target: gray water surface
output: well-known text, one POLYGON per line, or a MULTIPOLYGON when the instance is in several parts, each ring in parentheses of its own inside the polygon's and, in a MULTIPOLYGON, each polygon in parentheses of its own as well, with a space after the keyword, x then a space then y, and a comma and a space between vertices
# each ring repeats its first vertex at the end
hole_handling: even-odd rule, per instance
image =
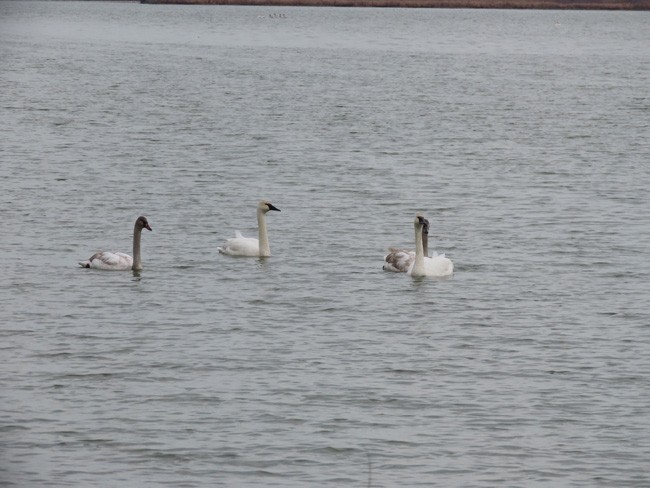
POLYGON ((129 3, 0 1, 0 485, 23 487, 406 486, 475 487, 647 487, 650 483, 650 390, 649 249, 650 15, 646 12, 595 12, 151 6, 129 3), (413 217, 421 211, 431 220, 431 248, 453 259, 456 273, 448 280, 417 279, 381 271, 387 246, 413 247, 413 217), (137 215, 146 215, 154 230, 143 235, 142 273, 85 271, 75 264, 101 248, 131 252, 132 227, 137 215), (264 260, 223 257, 215 249, 236 232, 256 235, 255 204, 266 197, 283 211, 267 216, 273 257, 264 260))

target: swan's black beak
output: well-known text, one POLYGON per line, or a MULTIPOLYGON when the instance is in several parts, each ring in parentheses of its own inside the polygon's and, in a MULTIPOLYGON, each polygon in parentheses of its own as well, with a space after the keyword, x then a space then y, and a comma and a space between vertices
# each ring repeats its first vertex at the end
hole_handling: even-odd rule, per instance
POLYGON ((145 228, 149 230, 150 231, 152 231, 152 229, 148 223, 146 223, 145 226, 145 228))
POLYGON ((267 203, 267 205, 269 209, 269 210, 278 211, 279 213, 280 209, 279 209, 270 203, 267 203))

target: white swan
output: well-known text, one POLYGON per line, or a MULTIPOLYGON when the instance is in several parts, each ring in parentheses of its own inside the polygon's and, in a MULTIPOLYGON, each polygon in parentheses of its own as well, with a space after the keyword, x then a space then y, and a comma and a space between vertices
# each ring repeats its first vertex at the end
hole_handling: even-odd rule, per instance
MULTIPOLYGON (((407 250, 394 247, 390 247, 389 252, 384 259, 385 263, 382 270, 394 272, 401 272, 406 273, 415 260, 415 251, 407 250)), ((429 221, 425 218, 423 218, 422 240, 423 244, 423 252, 425 257, 428 257, 428 241, 429 221)))
POLYGON ((267 257, 271 255, 268 237, 265 217, 267 212, 272 211, 281 211, 273 205, 269 201, 263 200, 257 204, 258 239, 243 237, 239 231, 236 231, 236 237, 227 240, 223 246, 217 248, 220 253, 235 256, 267 257))
POLYGON ((152 232, 152 229, 144 216, 139 216, 134 225, 133 244, 133 258, 127 254, 119 252, 100 251, 91 256, 87 261, 79 262, 79 265, 85 268, 91 268, 103 270, 142 270, 141 249, 140 242, 142 229, 145 228, 152 232))
POLYGON ((408 270, 407 273, 413 277, 422 277, 426 276, 433 277, 443 277, 453 275, 453 262, 443 254, 432 256, 434 257, 425 257, 423 249, 423 228, 426 220, 421 215, 417 215, 414 222, 416 246, 415 258, 408 270))

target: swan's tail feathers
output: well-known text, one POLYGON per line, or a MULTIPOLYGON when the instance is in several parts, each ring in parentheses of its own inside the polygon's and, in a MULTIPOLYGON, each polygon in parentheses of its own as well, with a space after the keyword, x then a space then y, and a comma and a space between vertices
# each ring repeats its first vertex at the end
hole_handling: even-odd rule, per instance
POLYGON ((101 257, 103 253, 103 251, 99 251, 94 254, 87 260, 85 261, 79 262, 79 265, 85 268, 91 268, 92 264, 91 264, 93 260, 94 260, 101 257))
POLYGON ((400 270, 392 266, 391 264, 387 263, 382 266, 382 270, 384 271, 395 272, 401 272, 400 270))
POLYGON ((239 230, 235 230, 235 238, 229 239, 227 239, 225 245, 222 247, 217 247, 217 251, 222 254, 230 254, 230 248, 229 250, 230 243, 233 239, 244 238, 239 230))

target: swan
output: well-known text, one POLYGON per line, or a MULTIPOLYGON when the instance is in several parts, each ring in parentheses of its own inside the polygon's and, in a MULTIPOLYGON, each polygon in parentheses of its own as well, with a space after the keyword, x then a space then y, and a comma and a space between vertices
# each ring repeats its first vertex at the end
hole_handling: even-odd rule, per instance
POLYGON ((100 251, 91 256, 87 261, 79 262, 79 265, 85 268, 91 268, 103 270, 127 270, 131 269, 136 271, 142 270, 141 249, 140 241, 142 229, 145 228, 152 232, 152 230, 145 216, 141 216, 137 218, 134 226, 133 243, 133 258, 127 254, 119 252, 100 251))
POLYGON ((425 257, 423 249, 423 230, 426 219, 420 215, 417 215, 414 222, 416 246, 415 255, 415 259, 406 272, 413 277, 443 277, 453 275, 453 262, 443 254, 432 256, 434 257, 425 257))
POLYGON ((245 237, 238 231, 236 231, 236 237, 227 240, 223 246, 217 248, 219 253, 234 256, 267 257, 271 255, 266 224, 266 213, 272 210, 277 212, 281 211, 269 201, 263 200, 257 204, 258 239, 245 237))
MULTIPOLYGON (((389 247, 389 253, 384 257, 385 263, 382 270, 394 272, 407 272, 409 268, 415 260, 415 251, 407 250, 394 247, 389 247)), ((423 218, 422 240, 423 244, 423 252, 425 257, 429 256, 428 249, 428 239, 429 223, 428 219, 423 218)))

